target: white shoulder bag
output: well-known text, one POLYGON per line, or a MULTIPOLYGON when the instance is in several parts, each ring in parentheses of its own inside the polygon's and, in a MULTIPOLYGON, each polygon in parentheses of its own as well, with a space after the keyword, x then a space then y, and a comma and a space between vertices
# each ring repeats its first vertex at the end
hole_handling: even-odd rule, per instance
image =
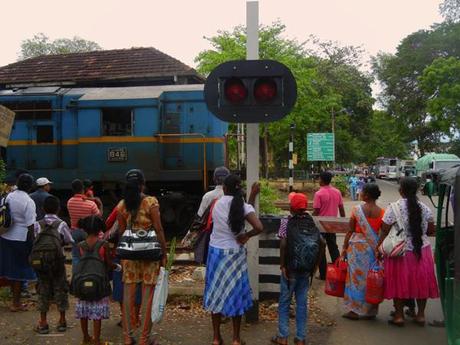
POLYGON ((395 214, 396 220, 387 236, 379 247, 379 251, 383 254, 390 257, 394 257, 403 256, 406 250, 406 231, 405 233, 402 217, 400 210, 400 206, 399 202, 389 204, 395 214))

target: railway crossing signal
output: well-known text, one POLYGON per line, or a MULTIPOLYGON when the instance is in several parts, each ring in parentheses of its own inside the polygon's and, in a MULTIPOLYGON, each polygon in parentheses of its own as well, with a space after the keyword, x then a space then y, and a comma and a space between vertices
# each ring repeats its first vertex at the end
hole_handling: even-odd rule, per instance
POLYGON ((294 106, 297 96, 297 87, 295 79, 291 71, 286 66, 279 62, 271 60, 237 60, 226 62, 216 67, 207 78, 204 89, 205 101, 210 111, 220 119, 227 122, 250 123, 270 122, 279 120, 288 114, 294 106))

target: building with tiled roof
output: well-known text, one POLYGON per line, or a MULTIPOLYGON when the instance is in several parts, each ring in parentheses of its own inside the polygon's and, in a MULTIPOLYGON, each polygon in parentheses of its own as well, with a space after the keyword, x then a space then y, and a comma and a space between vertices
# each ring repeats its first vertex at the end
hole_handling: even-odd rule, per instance
POLYGON ((184 84, 195 84, 204 82, 204 78, 197 73, 194 69, 174 58, 154 48, 133 48, 129 49, 105 50, 88 52, 53 55, 46 55, 28 59, 0 67, 0 89, 20 87, 41 86, 94 87, 129 86, 184 84))

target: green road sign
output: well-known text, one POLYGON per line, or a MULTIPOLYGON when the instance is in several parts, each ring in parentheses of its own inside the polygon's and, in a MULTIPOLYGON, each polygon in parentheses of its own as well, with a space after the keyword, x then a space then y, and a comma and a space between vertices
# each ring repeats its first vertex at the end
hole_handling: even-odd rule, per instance
POLYGON ((333 133, 307 133, 307 161, 335 161, 335 142, 333 133))

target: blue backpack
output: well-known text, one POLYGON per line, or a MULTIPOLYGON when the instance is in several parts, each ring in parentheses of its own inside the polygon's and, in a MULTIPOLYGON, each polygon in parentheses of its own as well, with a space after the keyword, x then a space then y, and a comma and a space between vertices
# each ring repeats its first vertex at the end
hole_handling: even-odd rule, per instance
POLYGON ((321 234, 319 230, 315 224, 312 217, 307 213, 299 215, 296 215, 290 218, 287 225, 287 259, 289 270, 299 273, 313 273, 317 260, 320 249, 321 234))

